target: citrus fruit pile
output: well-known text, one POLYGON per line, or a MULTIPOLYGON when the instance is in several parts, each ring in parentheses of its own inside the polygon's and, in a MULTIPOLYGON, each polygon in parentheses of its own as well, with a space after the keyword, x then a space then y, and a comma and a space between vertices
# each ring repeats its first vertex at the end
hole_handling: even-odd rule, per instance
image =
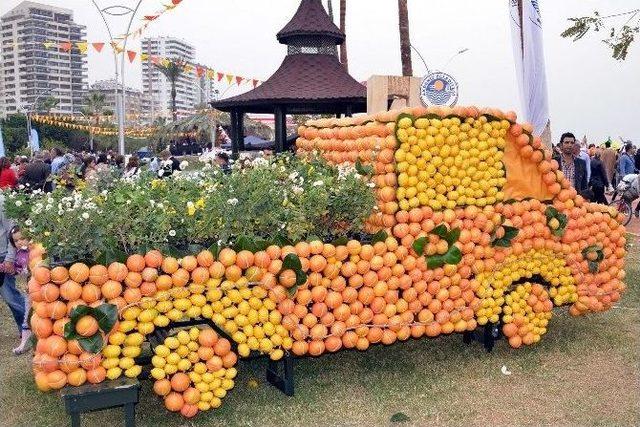
POLYGON ((237 356, 231 349, 230 343, 227 339, 219 337, 213 329, 199 329, 194 327, 187 330, 181 330, 174 336, 167 337, 162 344, 155 347, 152 362, 154 367, 151 371, 151 375, 156 380, 153 387, 155 393, 163 397, 166 408, 173 412, 179 412, 184 416, 189 418, 195 416, 199 412, 220 407, 222 400, 234 385, 234 379, 237 373, 234 367, 237 361, 237 356))
POLYGON ((544 287, 537 283, 533 284, 526 282, 519 285, 509 294, 505 297, 506 305, 504 308, 503 323, 503 333, 508 339, 509 344, 514 348, 519 348, 522 344, 529 345, 539 342, 541 336, 547 332, 547 328, 548 322, 552 315, 553 304, 547 292, 544 287))

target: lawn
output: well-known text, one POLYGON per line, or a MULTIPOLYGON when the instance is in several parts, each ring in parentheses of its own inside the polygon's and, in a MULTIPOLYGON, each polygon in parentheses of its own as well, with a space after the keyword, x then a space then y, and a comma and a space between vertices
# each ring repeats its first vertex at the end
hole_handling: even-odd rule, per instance
MULTIPOLYGON (((139 426, 179 426, 202 425, 212 426, 345 425, 353 426, 426 425, 520 425, 630 426, 640 425, 640 290, 640 248, 636 237, 630 237, 636 240, 627 261, 627 291, 616 307, 605 313, 574 318, 559 310, 551 321, 549 332, 540 343, 531 347, 513 350, 502 340, 491 353, 486 353, 479 343, 464 345, 460 335, 410 341, 387 347, 375 346, 365 352, 343 351, 333 355, 297 360, 295 367, 295 397, 287 397, 264 381, 265 361, 240 362, 236 386, 224 401, 221 409, 201 414, 189 421, 167 412, 159 399, 151 390, 151 382, 143 381, 137 420, 139 426), (500 371, 503 365, 512 373, 507 376, 500 371)), ((35 389, 29 364, 30 356, 13 357, 10 350, 16 341, 15 329, 6 305, 0 305, 0 409, 0 426, 63 426, 69 423, 58 395, 54 393, 42 394, 35 389)), ((83 416, 84 426, 121 425, 121 411, 112 410, 83 416)))

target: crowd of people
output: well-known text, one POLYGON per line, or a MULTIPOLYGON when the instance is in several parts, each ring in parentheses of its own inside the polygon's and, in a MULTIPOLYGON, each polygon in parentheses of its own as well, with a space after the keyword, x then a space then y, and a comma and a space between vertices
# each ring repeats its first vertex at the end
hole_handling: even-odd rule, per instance
MULTIPOLYGON (((604 146, 598 147, 593 144, 587 146, 579 143, 572 133, 564 133, 561 137, 559 143, 554 147, 554 159, 558 161, 565 176, 571 181, 578 192, 590 201, 604 204, 608 204, 607 193, 612 193, 617 184, 626 176, 637 174, 640 169, 640 154, 632 143, 626 143, 620 151, 614 149, 610 141, 605 142, 604 146)), ((636 216, 640 215, 640 203, 635 210, 636 216)))

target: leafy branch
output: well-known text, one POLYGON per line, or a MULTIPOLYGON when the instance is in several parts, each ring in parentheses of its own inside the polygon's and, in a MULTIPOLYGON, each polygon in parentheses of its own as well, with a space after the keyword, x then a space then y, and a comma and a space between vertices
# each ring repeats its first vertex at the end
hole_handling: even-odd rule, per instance
POLYGON ((573 24, 560 34, 565 38, 573 38, 574 42, 582 38, 591 31, 598 32, 606 27, 605 20, 624 16, 630 16, 623 25, 615 26, 611 26, 608 37, 602 40, 605 44, 611 48, 613 58, 617 60, 625 60, 628 54, 629 48, 635 39, 635 37, 640 31, 640 9, 635 9, 629 11, 603 16, 596 10, 592 16, 576 17, 567 19, 573 24))

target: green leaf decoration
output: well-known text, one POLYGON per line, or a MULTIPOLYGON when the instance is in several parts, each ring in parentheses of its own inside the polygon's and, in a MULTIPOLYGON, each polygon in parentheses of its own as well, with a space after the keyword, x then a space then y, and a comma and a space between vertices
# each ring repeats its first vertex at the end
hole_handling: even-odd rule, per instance
POLYGON ((583 249, 582 254, 583 258, 588 262, 589 270, 590 273, 594 274, 598 272, 600 264, 604 258, 604 253, 601 247, 597 245, 592 245, 583 249))
POLYGON ((64 328, 64 338, 68 340, 76 339, 83 349, 92 353, 96 353, 101 350, 103 342, 102 333, 106 334, 110 332, 116 323, 118 315, 117 306, 110 304, 103 304, 97 307, 92 307, 85 305, 78 305, 71 311, 70 318, 64 328), (76 325, 80 318, 88 315, 94 317, 98 323, 99 331, 91 337, 84 337, 76 332, 76 325))
POLYGON ((90 337, 82 337, 78 339, 79 345, 86 351, 94 354, 98 353, 102 350, 103 344, 103 337, 99 332, 90 337))
POLYGON ((278 276, 285 270, 290 269, 294 271, 296 276, 296 280, 295 285, 288 289, 288 294, 291 296, 295 295, 297 288, 303 284, 307 282, 307 275, 302 269, 301 263, 299 257, 292 253, 286 255, 283 261, 281 270, 278 276))
POLYGON ((563 236, 568 222, 568 219, 566 215, 560 212, 553 206, 548 206, 545 212, 545 215, 547 219, 547 225, 551 231, 554 236, 559 237, 563 236))
POLYGON ((91 315, 96 318, 100 329, 106 334, 110 333, 118 318, 118 310, 116 305, 112 304, 101 304, 101 305, 92 309, 91 315))
POLYGON ((244 236, 239 236, 234 245, 234 249, 237 253, 238 252, 242 250, 247 250, 253 252, 255 252, 253 243, 248 237, 244 236))
MULTIPOLYGON (((433 229, 430 233, 436 235, 448 243, 448 251, 444 254, 438 255, 434 255, 427 257, 427 265, 429 269, 435 269, 447 264, 457 265, 462 260, 462 254, 459 248, 455 245, 460 235, 461 230, 458 227, 450 231, 445 223, 441 223, 433 229)), ((426 244, 426 238, 422 245, 422 252, 424 252, 424 244, 426 244)))
POLYGON ((389 237, 387 232, 383 230, 381 230, 371 236, 371 241, 372 243, 383 242, 389 237))
POLYGON ((347 244, 349 240, 345 235, 334 240, 332 243, 335 246, 343 246, 347 244))
POLYGON ((415 123, 415 117, 411 114, 406 113, 403 113, 399 114, 396 120, 396 125, 394 133, 394 135, 396 138, 396 144, 399 148, 400 143, 400 139, 398 137, 398 130, 401 128, 397 125, 402 119, 407 118, 411 119, 413 123, 414 121, 415 123))
POLYGON ((418 256, 422 256, 424 252, 424 249, 427 243, 427 238, 426 237, 422 237, 415 239, 412 245, 412 246, 414 250, 418 256))
POLYGON ((390 417, 390 422, 394 423, 398 423, 410 421, 410 417, 405 414, 402 412, 398 412, 394 414, 390 417))
POLYGON ((445 264, 456 265, 462 260, 462 253, 460 249, 456 246, 454 245, 449 248, 449 250, 443 256, 443 260, 445 264))
POLYGON ((373 166, 369 165, 363 165, 360 159, 361 158, 357 158, 355 165, 355 168, 358 173, 363 176, 368 176, 366 177, 373 175, 374 170, 373 166))
MULTIPOLYGON (((505 225, 500 225, 504 230, 504 235, 500 238, 494 238, 491 243, 491 247, 501 247, 505 248, 510 247, 513 239, 517 236, 519 232, 518 228, 505 225)), ((494 234, 495 237, 495 231, 494 234)))
POLYGON ((207 249, 213 254, 214 258, 217 258, 221 249, 217 242, 215 243, 214 243, 207 249))

